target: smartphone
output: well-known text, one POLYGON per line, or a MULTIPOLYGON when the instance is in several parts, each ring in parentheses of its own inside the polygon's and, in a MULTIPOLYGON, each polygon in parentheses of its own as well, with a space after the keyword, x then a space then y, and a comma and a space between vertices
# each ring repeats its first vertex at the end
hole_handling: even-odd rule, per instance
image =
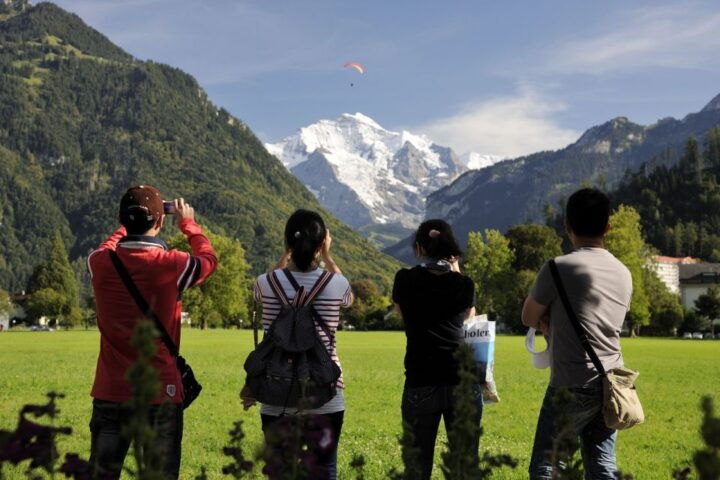
POLYGON ((175 205, 174 201, 164 201, 163 204, 164 214, 168 215, 172 215, 176 213, 175 205))

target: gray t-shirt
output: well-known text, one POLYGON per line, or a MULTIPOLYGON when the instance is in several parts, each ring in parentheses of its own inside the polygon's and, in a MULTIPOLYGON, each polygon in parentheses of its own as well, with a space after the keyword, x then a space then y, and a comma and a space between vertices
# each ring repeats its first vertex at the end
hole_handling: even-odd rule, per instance
MULTIPOLYGON (((559 273, 574 311, 589 335, 590 342, 606 370, 624 366, 619 341, 620 333, 632 297, 632 279, 629 270, 606 249, 589 247, 577 249, 570 254, 556 258, 559 273)), ((598 380, 599 376, 590 359, 584 350, 568 317, 556 290, 548 264, 545 264, 539 272, 531 293, 534 300, 550 308, 550 322, 552 359, 550 384, 554 387, 575 387, 586 386, 598 380)))

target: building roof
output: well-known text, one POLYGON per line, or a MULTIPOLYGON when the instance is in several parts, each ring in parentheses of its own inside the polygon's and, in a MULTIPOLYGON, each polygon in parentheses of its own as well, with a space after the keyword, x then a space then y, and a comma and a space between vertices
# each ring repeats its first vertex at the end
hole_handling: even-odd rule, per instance
POLYGON ((657 263, 670 264, 697 264, 698 260, 689 256, 685 257, 656 256, 655 259, 657 263))
POLYGON ((692 264, 679 264, 679 274, 681 283, 694 283, 707 284, 720 283, 720 263, 696 263, 692 264))

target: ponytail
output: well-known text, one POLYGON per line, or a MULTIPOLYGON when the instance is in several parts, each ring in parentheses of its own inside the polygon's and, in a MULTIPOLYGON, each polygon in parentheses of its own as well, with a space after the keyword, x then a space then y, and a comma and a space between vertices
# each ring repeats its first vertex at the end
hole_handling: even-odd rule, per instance
POLYGON ((321 216, 315 212, 301 209, 294 212, 287 221, 285 229, 285 241, 286 247, 290 249, 293 262, 298 269, 302 271, 306 271, 310 269, 314 262, 317 250, 320 248, 326 236, 327 231, 323 220, 321 216))
POLYGON ((454 235, 451 226, 443 220, 437 219, 424 221, 419 227, 415 236, 415 245, 422 247, 427 257, 438 260, 461 256, 462 252, 454 235))

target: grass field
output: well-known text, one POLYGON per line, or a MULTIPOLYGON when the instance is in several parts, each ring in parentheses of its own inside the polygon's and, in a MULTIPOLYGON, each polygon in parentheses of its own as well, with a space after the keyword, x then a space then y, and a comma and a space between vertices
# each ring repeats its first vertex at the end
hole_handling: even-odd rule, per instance
MULTIPOLYGON (((700 420, 699 401, 702 394, 712 394, 720 404, 720 342, 659 339, 622 339, 627 364, 640 371, 639 388, 648 423, 619 435, 618 454, 620 467, 640 480, 668 479, 673 468, 683 464, 700 444, 698 429, 700 420)), ((60 424, 73 426, 75 434, 60 443, 60 452, 73 451, 87 457, 89 446, 88 422, 91 406, 88 394, 92 383, 99 340, 97 331, 19 332, 0 333, 0 429, 14 428, 18 411, 25 402, 43 402, 45 392, 54 390, 68 395, 61 402, 60 424)), ((345 371, 347 408, 340 452, 340 478, 349 479, 348 466, 354 452, 364 453, 367 463, 366 478, 381 479, 391 467, 399 465, 400 452, 396 439, 400 430, 399 407, 403 378, 404 337, 402 333, 370 332, 341 332, 338 337, 339 352, 345 371)), ((183 351, 204 386, 203 394, 186 413, 182 479, 192 479, 204 464, 212 478, 220 478, 220 468, 226 463, 221 453, 233 421, 243 419, 250 451, 254 452, 261 440, 257 408, 243 413, 237 395, 243 379, 242 364, 252 345, 251 333, 244 331, 208 331, 184 330, 183 351)), ((521 462, 515 471, 506 470, 495 474, 496 479, 525 479, 537 414, 549 373, 531 368, 521 337, 498 337, 496 349, 496 377, 502 401, 486 407, 483 422, 486 431, 480 448, 494 452, 507 452, 521 462)), ((438 441, 438 456, 445 440, 444 434, 438 441)), ((437 468, 434 477, 442 478, 437 468)))

